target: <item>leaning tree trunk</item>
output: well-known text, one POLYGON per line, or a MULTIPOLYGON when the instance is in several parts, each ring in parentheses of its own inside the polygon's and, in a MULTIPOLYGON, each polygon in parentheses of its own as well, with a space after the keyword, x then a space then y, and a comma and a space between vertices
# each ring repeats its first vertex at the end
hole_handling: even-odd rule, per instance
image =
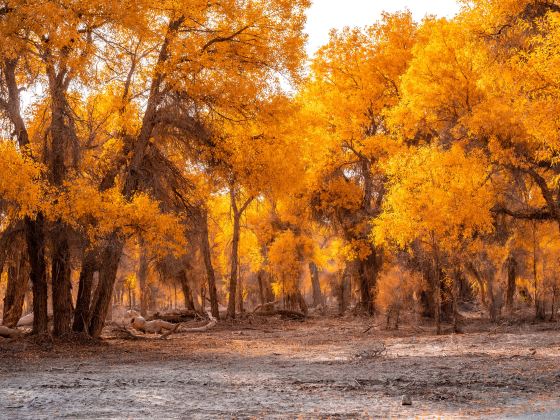
POLYGON ((42 213, 38 213, 34 221, 29 216, 25 216, 26 238, 30 267, 30 278, 32 283, 33 299, 33 311, 34 315, 33 322, 33 334, 43 334, 48 332, 47 298, 48 296, 46 263, 45 256, 44 217, 42 213))
POLYGON ((113 289, 121 256, 125 244, 114 234, 109 243, 102 252, 100 260, 101 261, 99 273, 99 279, 91 309, 89 325, 89 332, 92 337, 99 337, 102 331, 107 314, 110 306, 113 289))
POLYGON ((4 300, 3 315, 3 325, 13 329, 16 326, 22 314, 25 295, 27 289, 28 275, 26 268, 26 262, 24 256, 20 254, 14 264, 8 267, 8 279, 6 292, 4 300))
POLYGON ((219 311, 216 285, 214 267, 213 269, 210 244, 209 240, 208 219, 208 215, 206 210, 204 210, 202 215, 201 232, 201 249, 203 256, 207 277, 209 295, 212 315, 214 318, 219 319, 219 311))
POLYGON ((323 296, 321 290, 319 278, 319 271, 317 265, 313 262, 309 262, 309 270, 311 275, 311 279, 313 295, 313 306, 316 307, 323 304, 323 296))
POLYGON ((95 251, 91 250, 86 252, 83 258, 80 274, 78 292, 73 324, 73 331, 78 332, 88 332, 87 330, 89 321, 91 297, 94 275, 96 268, 96 256, 95 251))
POLYGON ((177 275, 179 281, 181 285, 184 297, 185 308, 189 310, 195 310, 195 308, 192 290, 189 284, 188 274, 186 270, 181 270, 177 275))
POLYGON ((66 229, 66 225, 60 220, 55 223, 52 239, 53 244, 52 261, 52 298, 54 321, 54 327, 53 332, 55 336, 62 336, 68 334, 71 330, 71 326, 73 310, 72 306, 71 283, 70 252, 66 229))

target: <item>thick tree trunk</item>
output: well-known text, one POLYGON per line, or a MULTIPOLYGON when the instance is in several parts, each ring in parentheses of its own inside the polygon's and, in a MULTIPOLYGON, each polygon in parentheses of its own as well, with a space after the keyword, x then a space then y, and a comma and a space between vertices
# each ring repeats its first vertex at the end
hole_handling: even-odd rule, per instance
POLYGON ((147 253, 147 251, 142 241, 140 247, 140 256, 138 270, 138 278, 140 289, 140 312, 143 317, 146 317, 147 312, 148 308, 147 291, 147 284, 149 264, 147 253))
POLYGON ((488 304, 489 317, 492 322, 496 322, 498 317, 498 308, 494 291, 494 280, 492 276, 488 275, 486 284, 488 304))
POLYGON ((111 301, 112 294, 118 268, 124 245, 122 241, 114 235, 110 240, 110 244, 106 246, 101 255, 100 261, 99 280, 92 305, 89 326, 89 332, 92 337, 99 337, 102 331, 111 301))
POLYGON ((53 332, 55 336, 62 336, 68 334, 71 330, 71 326, 73 310, 72 306, 70 253, 65 224, 60 220, 55 223, 52 239, 53 245, 51 271, 52 269, 52 289, 54 324, 54 328, 53 332))
POLYGON ((377 259, 376 250, 372 248, 371 253, 366 259, 358 261, 358 276, 360 292, 360 307, 370 315, 375 314, 374 292, 379 268, 377 259))
POLYGON ((319 276, 319 271, 317 265, 313 262, 309 262, 309 269, 311 276, 311 280, 313 295, 313 307, 316 307, 324 303, 320 285, 319 276))
POLYGON ((195 308, 192 290, 189 284, 188 274, 186 270, 181 270, 177 275, 181 285, 184 297, 185 308, 189 310, 195 310, 195 308))
POLYGON ((24 300, 28 282, 28 275, 26 267, 26 262, 24 256, 20 254, 17 257, 15 262, 8 267, 8 278, 3 310, 3 325, 13 329, 17 324, 22 315, 24 300))
POLYGON ((234 319, 236 315, 236 297, 237 285, 238 263, 238 254, 240 235, 240 213, 234 210, 233 219, 233 233, 232 242, 231 263, 231 267, 229 283, 229 297, 228 302, 227 317, 234 319))
POLYGON ((348 307, 350 298, 350 269, 348 263, 344 270, 340 279, 337 279, 336 288, 336 294, 338 306, 339 314, 343 314, 348 307))
POLYGON ((201 239, 201 248, 206 270, 210 303, 212 316, 217 319, 219 319, 219 312, 215 276, 214 267, 213 269, 211 251, 209 238, 208 221, 208 215, 206 210, 203 210, 201 228, 202 226, 201 239))
POLYGON ((96 270, 96 253, 92 250, 86 252, 83 258, 80 274, 78 292, 73 324, 73 331, 78 332, 88 332, 87 330, 89 322, 91 298, 93 284, 94 274, 96 270))
POLYGON ((517 267, 517 263, 514 257, 510 255, 507 261, 507 280, 506 301, 506 305, 507 309, 510 313, 513 311, 514 299, 516 288, 517 267))
POLYGON ((259 287, 259 293, 260 301, 261 305, 274 301, 274 294, 270 282, 268 278, 268 273, 262 269, 258 272, 257 276, 259 287))
POLYGON ((44 216, 40 212, 34 220, 27 216, 25 217, 26 235, 27 248, 29 256, 30 269, 30 276, 32 284, 33 298, 33 311, 34 315, 33 322, 33 334, 43 334, 48 332, 47 298, 48 294, 45 252, 44 216))

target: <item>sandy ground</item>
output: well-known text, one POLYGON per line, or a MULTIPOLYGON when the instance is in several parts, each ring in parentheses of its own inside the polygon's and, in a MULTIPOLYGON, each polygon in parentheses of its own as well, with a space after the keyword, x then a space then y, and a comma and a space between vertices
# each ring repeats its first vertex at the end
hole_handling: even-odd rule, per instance
POLYGON ((537 419, 560 418, 560 330, 558 324, 489 327, 485 332, 478 326, 461 335, 432 336, 429 328, 390 332, 374 328, 364 333, 370 321, 361 318, 335 319, 328 318, 300 322, 269 319, 231 325, 223 323, 205 333, 172 336, 166 340, 149 339, 127 340, 107 337, 99 344, 58 343, 37 345, 29 340, 0 343, 0 418, 16 419, 65 418, 296 418, 502 418, 537 419), (402 394, 411 395, 412 406, 401 406, 402 394))

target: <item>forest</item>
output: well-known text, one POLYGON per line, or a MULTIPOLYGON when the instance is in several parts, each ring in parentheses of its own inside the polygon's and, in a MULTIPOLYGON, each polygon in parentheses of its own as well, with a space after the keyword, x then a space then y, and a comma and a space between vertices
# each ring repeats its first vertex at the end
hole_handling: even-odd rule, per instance
POLYGON ((305 22, 310 0, 7 0, 0 3, 0 280, 1 336, 18 341, 23 334, 38 343, 54 339, 63 349, 67 340, 97 340, 113 329, 134 342, 144 332, 179 334, 186 318, 199 320, 191 330, 215 331, 279 319, 304 331, 319 318, 348 320, 381 332, 415 328, 434 336, 459 334, 482 324, 494 328, 519 322, 557 329, 560 284, 560 0, 461 0, 461 10, 453 19, 428 16, 417 22, 409 10, 386 14, 368 26, 331 31, 329 41, 310 58, 305 51, 305 22))

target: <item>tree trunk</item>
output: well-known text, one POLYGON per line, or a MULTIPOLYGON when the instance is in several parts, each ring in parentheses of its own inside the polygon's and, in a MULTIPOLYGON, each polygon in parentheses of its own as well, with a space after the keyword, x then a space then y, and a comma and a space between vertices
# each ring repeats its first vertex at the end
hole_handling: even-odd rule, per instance
POLYGON ((68 334, 71 330, 71 326, 73 310, 72 306, 70 253, 65 224, 60 220, 55 223, 52 239, 53 246, 51 270, 53 307, 54 323, 54 327, 53 332, 55 336, 62 336, 68 334))
POLYGON ((30 275, 32 284, 33 298, 33 311, 34 315, 33 322, 33 334, 43 334, 48 333, 47 299, 48 294, 45 252, 44 217, 42 213, 37 214, 35 221, 28 216, 25 217, 26 235, 27 248, 29 256, 29 261, 31 270, 30 275))
POLYGON ((373 315, 375 313, 374 290, 376 283, 378 271, 379 268, 377 259, 376 250, 372 247, 370 255, 364 260, 358 260, 358 276, 360 292, 360 305, 362 309, 366 311, 369 315, 373 315))
POLYGON ((350 277, 350 269, 347 263, 340 279, 336 279, 336 291, 337 299, 339 314, 343 314, 348 307, 349 301, 350 277))
POLYGON ((92 306, 89 327, 89 332, 92 337, 99 337, 102 331, 109 307, 118 268, 124 245, 122 241, 113 234, 109 244, 105 248, 102 253, 100 260, 101 261, 99 275, 99 279, 92 306))
POLYGON ((237 297, 238 305, 238 309, 240 314, 244 313, 243 300, 243 286, 242 277, 240 272, 238 272, 238 299, 237 297))
POLYGON ((506 302, 506 306, 509 313, 513 312, 514 299, 516 288, 517 267, 517 263, 514 257, 510 255, 507 260, 507 279, 506 302))
POLYGON ((229 285, 229 297, 228 302, 227 317, 234 319, 236 315, 236 298, 237 284, 238 262, 238 254, 240 235, 240 213, 236 210, 234 210, 233 219, 233 233, 232 242, 231 267, 229 285))
POLYGON ((433 267, 434 271, 434 317, 436 324, 436 329, 437 335, 440 335, 442 331, 441 328, 441 275, 438 252, 434 250, 434 263, 433 267))
POLYGON ((488 274, 487 279, 487 288, 488 309, 491 322, 496 322, 498 317, 498 309, 494 292, 494 280, 492 276, 488 274))
POLYGON ((265 301, 264 286, 263 282, 264 270, 260 269, 257 274, 257 278, 259 287, 259 296, 260 304, 263 305, 268 302, 265 301))
POLYGON ((454 276, 452 280, 453 282, 451 287, 452 299, 453 325, 453 329, 454 333, 462 333, 461 328, 459 324, 458 301, 459 295, 459 291, 462 277, 460 271, 456 270, 454 276))
POLYGON ((17 324, 22 315, 24 298, 27 287, 27 278, 26 262, 24 256, 20 254, 17 257, 16 262, 8 267, 8 278, 3 310, 3 325, 13 329, 17 324))
POLYGON ((94 274, 96 270, 96 253, 91 249, 90 251, 86 251, 82 261, 82 265, 80 273, 78 292, 73 324, 73 331, 78 332, 89 332, 87 331, 89 320, 90 312, 91 296, 93 284, 94 274))
POLYGON ((317 265, 313 262, 309 262, 309 268, 311 276, 312 289, 313 293, 313 308, 323 304, 323 296, 321 290, 319 278, 319 271, 317 265))
POLYGON ((148 308, 147 293, 147 283, 149 264, 147 253, 147 251, 144 245, 143 240, 140 243, 140 255, 138 271, 138 278, 140 289, 140 314, 144 317, 146 317, 148 308))
POLYGON ((181 270, 177 275, 182 288, 183 293, 184 297, 185 308, 189 310, 195 310, 194 300, 193 297, 192 290, 189 284, 188 274, 186 270, 181 270))
POLYGON ((208 214, 206 210, 203 210, 201 228, 202 226, 201 239, 201 246, 207 277, 209 295, 212 315, 214 318, 219 319, 219 312, 215 276, 214 267, 213 269, 210 244, 209 240, 208 219, 208 214))

